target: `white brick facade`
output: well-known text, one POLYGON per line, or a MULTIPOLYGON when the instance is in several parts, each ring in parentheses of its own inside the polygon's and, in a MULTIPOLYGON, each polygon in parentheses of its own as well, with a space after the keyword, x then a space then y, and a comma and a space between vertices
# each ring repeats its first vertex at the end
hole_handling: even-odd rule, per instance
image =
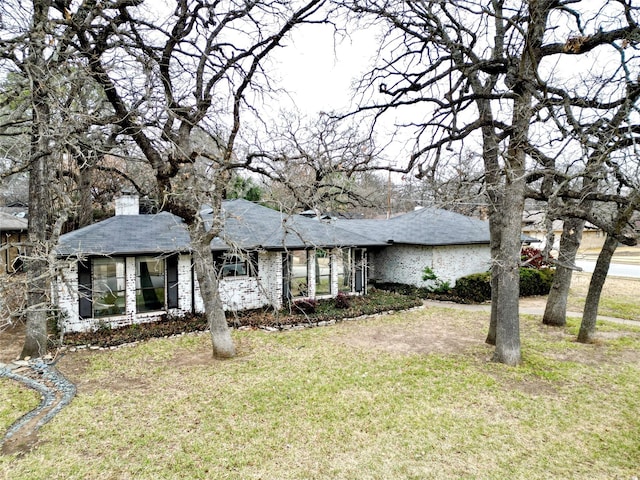
POLYGON ((440 280, 450 282, 451 286, 455 285, 456 279, 469 274, 483 272, 489 270, 491 258, 489 245, 481 245, 442 246, 432 247, 428 246, 394 245, 372 255, 372 263, 376 266, 369 271, 375 281, 409 284, 420 287, 427 286, 432 282, 422 280, 423 272, 426 267, 430 267, 440 280))
MULTIPOLYGON (((204 312, 204 306, 189 254, 180 254, 177 263, 178 287, 178 308, 153 312, 137 313, 136 300, 136 256, 124 257, 125 271, 125 314, 98 318, 80 318, 78 268, 76 263, 70 263, 60 273, 57 288, 60 309, 63 317, 63 327, 66 332, 94 330, 104 324, 112 328, 153 321, 165 314, 179 315, 189 312, 204 312)), ((488 270, 490 263, 489 245, 473 245, 436 247, 393 245, 371 255, 371 263, 368 272, 374 280, 382 282, 393 282, 425 286, 428 282, 421 280, 425 266, 431 268, 441 280, 450 282, 452 287, 458 277, 488 270)), ((228 277, 221 279, 219 286, 221 297, 225 311, 238 311, 269 306, 280 308, 283 303, 283 252, 261 251, 258 255, 258 276, 228 277)), ((308 288, 307 296, 315 299, 315 250, 308 250, 307 262, 308 288)), ((329 252, 331 269, 330 280, 332 296, 338 293, 338 249, 329 252)), ((355 278, 355 263, 351 268, 351 279, 355 278)), ((363 280, 365 286, 367 279, 365 270, 363 280)))
MULTIPOLYGON (((78 267, 76 262, 68 264, 59 274, 57 285, 59 305, 63 318, 63 327, 66 332, 76 332, 94 330, 105 324, 112 329, 136 323, 143 323, 157 320, 164 314, 180 315, 190 311, 203 312, 204 306, 195 274, 192 269, 190 254, 181 254, 178 259, 178 308, 155 312, 136 313, 136 256, 125 257, 125 287, 127 292, 125 304, 125 314, 99 318, 80 318, 79 309, 78 267)), ((278 252, 260 252, 258 256, 258 277, 228 277, 220 280, 220 292, 225 310, 234 311, 258 308, 270 305, 280 309, 282 302, 282 254, 278 252)))

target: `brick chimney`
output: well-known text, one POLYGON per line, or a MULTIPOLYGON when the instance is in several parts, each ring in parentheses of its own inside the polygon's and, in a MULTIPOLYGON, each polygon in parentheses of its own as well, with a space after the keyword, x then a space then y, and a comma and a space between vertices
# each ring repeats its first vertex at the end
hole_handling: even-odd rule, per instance
POLYGON ((139 215, 139 198, 137 194, 133 192, 129 191, 123 190, 120 196, 115 199, 115 215, 139 215))

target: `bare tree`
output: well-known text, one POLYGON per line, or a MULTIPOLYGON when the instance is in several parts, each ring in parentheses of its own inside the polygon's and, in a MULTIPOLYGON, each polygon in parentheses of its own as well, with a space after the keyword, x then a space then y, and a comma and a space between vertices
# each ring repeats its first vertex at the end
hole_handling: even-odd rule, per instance
MULTIPOLYGON (((29 182, 28 202, 29 210, 28 240, 24 257, 24 286, 12 285, 16 291, 25 290, 26 341, 21 356, 40 357, 47 351, 47 321, 55 314, 50 283, 56 271, 54 247, 69 218, 79 216, 82 223, 91 222, 92 192, 91 171, 99 167, 104 156, 115 144, 110 140, 112 110, 80 65, 74 61, 71 45, 63 40, 66 30, 60 21, 64 17, 47 1, 35 0, 31 2, 5 2, 0 30, 3 34, 0 43, 0 65, 5 84, 0 121, 0 132, 3 136, 4 175, 26 174, 29 182)), ((18 317, 22 312, 11 312, 18 317)))
MULTIPOLYGON (((532 147, 530 154, 540 162, 542 174, 535 172, 529 178, 544 177, 535 189, 536 197, 549 201, 548 216, 564 219, 564 224, 554 282, 546 306, 543 323, 561 326, 565 324, 567 297, 576 256, 585 222, 590 221, 609 234, 617 243, 634 244, 636 239, 624 234, 615 215, 598 215, 598 213, 618 209, 623 224, 630 213, 628 209, 638 187, 633 180, 637 175, 637 162, 633 153, 637 139, 637 126, 633 120, 637 113, 640 88, 631 70, 637 63, 635 47, 627 40, 606 45, 607 68, 598 73, 598 79, 586 75, 576 86, 574 91, 552 88, 539 95, 539 106, 547 111, 563 135, 574 140, 577 145, 572 151, 580 153, 561 161, 543 154, 539 148, 532 147)), ((578 49, 590 37, 582 36, 567 48, 578 49)), ((629 7, 625 15, 630 18, 636 13, 629 7)))
POLYGON ((272 200, 290 211, 314 210, 319 213, 331 212, 338 213, 350 212, 357 208, 375 206, 371 199, 360 186, 365 175, 383 169, 378 158, 379 152, 368 133, 353 125, 346 125, 323 114, 316 120, 304 125, 300 119, 289 114, 283 121, 283 133, 273 134, 270 142, 277 144, 262 151, 253 150, 248 156, 259 161, 259 168, 254 169, 271 180, 272 200))
POLYGON ((49 16, 49 1, 34 0, 31 5, 21 5, 10 1, 6 6, 11 15, 3 18, 3 40, 0 44, 0 57, 5 68, 14 72, 26 81, 28 97, 22 108, 30 146, 26 166, 29 176, 29 208, 28 244, 24 261, 27 274, 26 340, 21 356, 42 357, 47 350, 47 319, 50 311, 49 292, 49 256, 58 225, 52 208, 55 195, 51 180, 55 159, 52 142, 55 137, 55 127, 52 123, 51 104, 51 81, 55 71, 54 49, 50 48, 49 37, 52 28, 49 16))
POLYGON ((211 331, 214 356, 233 357, 235 350, 220 301, 217 277, 209 245, 221 228, 220 208, 225 189, 235 169, 247 167, 251 159, 243 160, 236 158, 235 149, 243 125, 241 119, 256 112, 261 98, 268 93, 270 86, 264 67, 270 54, 293 28, 300 24, 325 20, 320 11, 323 0, 311 0, 297 4, 288 0, 211 2, 175 0, 172 10, 158 9, 156 3, 137 0, 121 0, 108 3, 83 2, 73 6, 57 3, 69 33, 68 39, 83 58, 84 67, 103 90, 114 111, 114 122, 119 129, 119 135, 130 139, 155 172, 155 194, 162 208, 183 218, 190 234, 195 267, 211 331), (208 225, 201 211, 206 204, 212 209, 214 222, 208 225))
POLYGON ((494 361, 517 365, 521 359, 518 302, 518 278, 521 224, 527 175, 538 159, 532 155, 532 144, 555 158, 567 143, 562 134, 555 134, 563 125, 557 125, 547 113, 548 92, 569 92, 572 87, 554 76, 563 58, 585 55, 600 46, 623 41, 631 43, 638 33, 633 8, 624 2, 606 2, 610 8, 622 14, 617 22, 609 22, 611 11, 604 9, 587 13, 586 6, 576 1, 541 0, 524 3, 495 0, 489 2, 469 1, 447 2, 426 0, 394 3, 372 0, 356 0, 348 3, 352 10, 361 17, 389 25, 381 48, 379 65, 360 84, 365 91, 376 89, 385 99, 363 106, 361 110, 375 110, 381 115, 392 109, 407 110, 405 127, 414 128, 418 141, 408 167, 416 166, 419 173, 440 168, 443 149, 462 144, 478 144, 482 153, 489 211, 492 257, 492 311, 488 342, 496 345, 494 361), (546 140, 561 139, 556 145, 546 140))
MULTIPOLYGON (((577 340, 582 343, 589 343, 593 341, 595 334, 598 308, 601 292, 604 285, 611 261, 619 242, 615 235, 608 233, 601 251, 599 255, 593 272, 585 302, 585 306, 577 340)), ((615 225, 614 232, 621 233, 628 225, 634 211, 640 210, 640 190, 636 190, 632 196, 630 204, 623 209, 618 210, 613 220, 615 225)))

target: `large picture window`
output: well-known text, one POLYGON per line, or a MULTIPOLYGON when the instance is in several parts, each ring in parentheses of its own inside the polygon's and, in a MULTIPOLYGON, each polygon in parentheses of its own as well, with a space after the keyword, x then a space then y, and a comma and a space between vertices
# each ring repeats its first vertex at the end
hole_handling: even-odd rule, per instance
POLYGON ((164 259, 149 257, 140 257, 136 259, 136 304, 137 312, 145 312, 161 310, 165 308, 165 263, 164 259))
POLYGON ((94 259, 92 263, 93 275, 92 295, 93 299, 93 317, 95 318, 125 314, 126 310, 125 305, 126 294, 125 293, 125 264, 124 259, 110 258, 94 259))

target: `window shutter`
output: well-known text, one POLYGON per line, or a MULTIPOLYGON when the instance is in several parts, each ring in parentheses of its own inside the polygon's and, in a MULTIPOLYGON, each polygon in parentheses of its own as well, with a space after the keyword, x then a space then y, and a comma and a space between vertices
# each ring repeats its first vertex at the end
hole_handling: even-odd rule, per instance
POLYGON ((92 285, 91 262, 88 258, 85 263, 81 262, 78 262, 78 283, 79 305, 79 316, 82 318, 90 318, 93 316, 92 307, 92 285))
POLYGON ((166 259, 167 290, 167 308, 178 308, 179 304, 178 291, 179 287, 178 276, 178 255, 172 255, 166 259))
POLYGON ((252 276, 258 276, 259 269, 258 271, 259 262, 258 253, 259 252, 255 251, 250 253, 249 258, 249 274, 252 276))

